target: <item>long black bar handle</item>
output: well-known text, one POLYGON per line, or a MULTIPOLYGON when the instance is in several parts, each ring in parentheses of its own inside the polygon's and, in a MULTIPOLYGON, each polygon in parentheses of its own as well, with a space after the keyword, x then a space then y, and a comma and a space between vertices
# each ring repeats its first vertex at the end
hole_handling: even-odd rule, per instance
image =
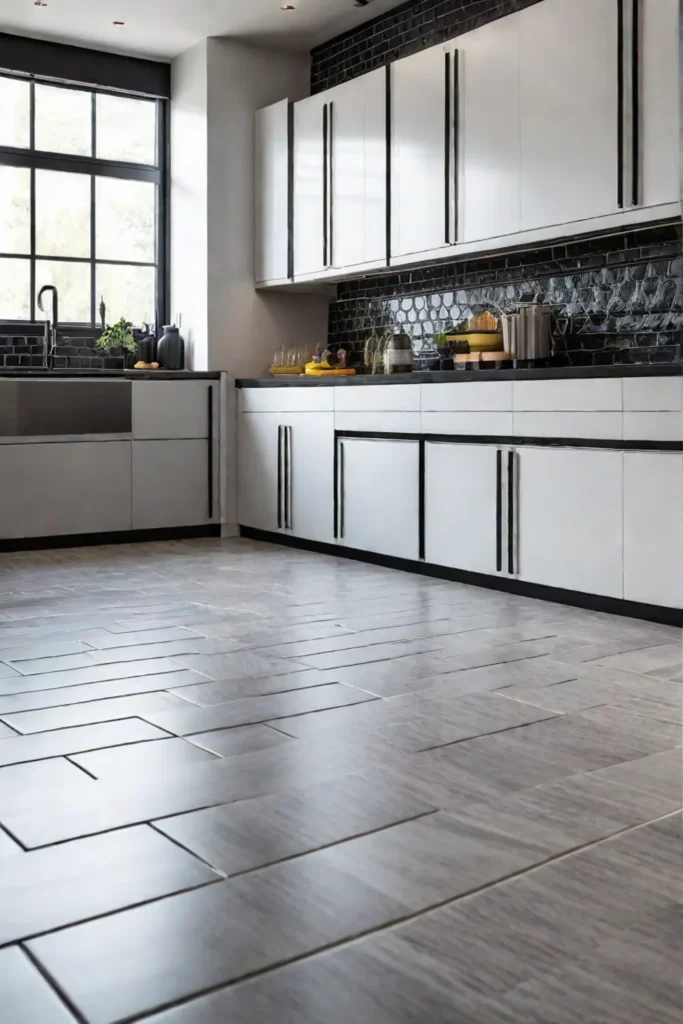
POLYGON ((499 448, 496 453, 496 571, 500 573, 503 567, 502 550, 502 464, 502 460, 503 452, 499 448))
POLYGON ((515 480, 515 452, 511 449, 508 453, 507 478, 507 501, 508 507, 507 538, 508 572, 511 576, 515 574, 515 514, 516 509, 515 480))
POLYGON ((385 71, 386 78, 385 109, 385 149, 386 166, 385 177, 386 199, 385 207, 386 253, 386 262, 388 267, 391 258, 392 240, 392 203, 391 199, 392 167, 392 131, 393 127, 391 83, 392 79, 392 72, 391 65, 387 64, 385 71))
POLYGON ((624 93, 625 89, 624 48, 625 41, 624 22, 624 0, 617 0, 617 14, 618 86, 617 116, 618 122, 617 165, 617 204, 619 209, 624 209, 624 156, 625 140, 624 121, 625 99, 624 93))
POLYGON ((344 446, 342 441, 339 441, 339 459, 338 463, 339 479, 339 497, 338 501, 339 513, 339 539, 344 539, 345 529, 344 502, 344 446))
POLYGON ((329 218, 328 237, 328 265, 332 266, 334 262, 334 104, 331 100, 328 105, 328 197, 328 214, 329 218))
POLYGON ((293 431, 291 426, 285 426, 286 477, 286 483, 285 526, 288 530, 293 528, 293 503, 292 499, 293 489, 292 455, 293 451, 293 431))
POLYGON ((328 103, 323 104, 322 117, 323 151, 323 267, 328 267, 328 250, 329 246, 328 227, 329 208, 328 205, 328 177, 329 173, 328 160, 328 103))
POLYGON ((631 53, 632 77, 632 193, 631 202, 634 207, 640 205, 641 199, 640 176, 640 161, 641 93, 640 45, 641 27, 641 5, 640 0, 633 0, 631 53))
POLYGON ((278 529, 283 529, 283 432, 286 428, 281 426, 278 429, 278 529))
POLYGON ((445 87, 444 110, 445 115, 444 136, 445 140, 444 163, 444 187, 445 223, 445 243, 450 245, 451 239, 451 108, 451 55, 447 52, 445 56, 445 70, 444 75, 445 87))
POLYGON ((460 81, 459 52, 457 48, 453 53, 453 67, 452 71, 453 85, 453 123, 452 130, 453 134, 452 157, 453 167, 452 171, 453 193, 453 229, 452 240, 453 244, 457 243, 459 230, 459 141, 460 129, 459 118, 460 96, 460 81))
POLYGON ((208 503, 208 516, 209 520, 214 519, 214 402, 213 385, 209 384, 207 388, 207 403, 208 425, 207 437, 208 449, 208 474, 207 481, 208 503))

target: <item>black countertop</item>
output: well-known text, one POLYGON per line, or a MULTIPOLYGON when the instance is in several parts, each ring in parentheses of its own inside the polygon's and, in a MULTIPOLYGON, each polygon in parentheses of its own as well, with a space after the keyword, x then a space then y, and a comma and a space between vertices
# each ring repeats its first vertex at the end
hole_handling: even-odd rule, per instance
POLYGON ((644 364, 600 367, 558 367, 502 370, 450 371, 422 371, 409 374, 377 375, 360 375, 344 377, 277 377, 262 379, 236 379, 236 388, 318 387, 325 386, 360 386, 435 383, 455 383, 467 381, 583 379, 637 377, 678 376, 683 375, 683 365, 677 364, 654 365, 644 364))
POLYGON ((84 378, 99 379, 116 378, 130 380, 138 379, 143 380, 217 380, 221 375, 217 372, 200 371, 136 370, 104 370, 82 369, 57 369, 51 370, 25 367, 27 368, 0 368, 0 379, 7 378, 22 378, 39 379, 62 378, 84 378))

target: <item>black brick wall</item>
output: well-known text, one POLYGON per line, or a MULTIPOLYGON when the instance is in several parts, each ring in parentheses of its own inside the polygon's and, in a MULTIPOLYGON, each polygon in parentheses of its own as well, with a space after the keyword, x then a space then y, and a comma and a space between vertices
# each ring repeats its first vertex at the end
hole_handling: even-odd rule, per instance
MULTIPOLYGON (((508 310, 515 302, 534 301, 552 304, 564 335, 554 337, 554 353, 558 361, 570 365, 683 361, 683 251, 680 225, 641 229, 592 240, 576 239, 520 253, 478 258, 341 284, 330 310, 329 340, 333 350, 341 346, 351 351, 353 364, 360 365, 364 341, 371 328, 403 327, 412 336, 417 366, 436 366, 440 360, 431 342, 433 335, 448 331, 456 323, 483 309, 508 310)), ((311 88, 318 92, 524 8, 540 0, 412 0, 382 16, 311 51, 311 88)))
POLYGON ((475 259, 339 284, 336 302, 330 306, 329 339, 332 350, 343 347, 352 353, 352 364, 361 365, 364 341, 371 329, 403 328, 412 338, 417 368, 439 368, 439 355, 433 344, 433 335, 448 332, 460 321, 486 309, 496 313, 513 308, 515 303, 531 301, 552 304, 559 328, 553 342, 557 362, 566 365, 683 362, 683 250, 680 224, 643 229, 591 240, 577 240, 528 251, 475 259))
MULTIPOLYGON (((57 352, 54 361, 55 368, 67 369, 124 369, 124 362, 122 358, 102 355, 95 350, 95 342, 100 333, 98 328, 88 327, 71 327, 67 325, 58 332, 57 352)), ((0 368, 40 367, 45 365, 44 344, 44 324, 26 322, 0 322, 0 368)))
POLYGON ((311 92, 318 92, 368 72, 426 47, 440 43, 494 20, 531 6, 540 0, 412 0, 354 30, 331 40, 312 51, 311 78, 311 92))

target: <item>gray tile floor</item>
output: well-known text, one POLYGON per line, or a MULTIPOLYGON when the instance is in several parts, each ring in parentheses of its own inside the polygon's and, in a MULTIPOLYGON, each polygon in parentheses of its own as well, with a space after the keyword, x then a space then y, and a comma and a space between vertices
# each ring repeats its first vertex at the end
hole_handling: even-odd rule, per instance
POLYGON ((0 1018, 3 1024, 104 1024, 145 1019, 161 1024, 672 1024, 681 1020, 681 636, 678 630, 246 541, 197 541, 0 555, 0 1018))

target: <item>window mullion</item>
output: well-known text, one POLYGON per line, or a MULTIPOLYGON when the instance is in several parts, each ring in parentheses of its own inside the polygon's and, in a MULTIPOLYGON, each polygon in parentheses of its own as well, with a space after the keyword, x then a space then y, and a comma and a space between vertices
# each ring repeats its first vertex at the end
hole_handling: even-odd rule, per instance
MULTIPOLYGON (((96 180, 94 172, 91 176, 90 233, 90 260, 91 322, 96 323, 96 311, 97 307, 96 300, 96 180)), ((97 129, 96 106, 96 95, 93 91, 91 95, 91 129, 92 157, 95 158, 97 154, 97 129)))

